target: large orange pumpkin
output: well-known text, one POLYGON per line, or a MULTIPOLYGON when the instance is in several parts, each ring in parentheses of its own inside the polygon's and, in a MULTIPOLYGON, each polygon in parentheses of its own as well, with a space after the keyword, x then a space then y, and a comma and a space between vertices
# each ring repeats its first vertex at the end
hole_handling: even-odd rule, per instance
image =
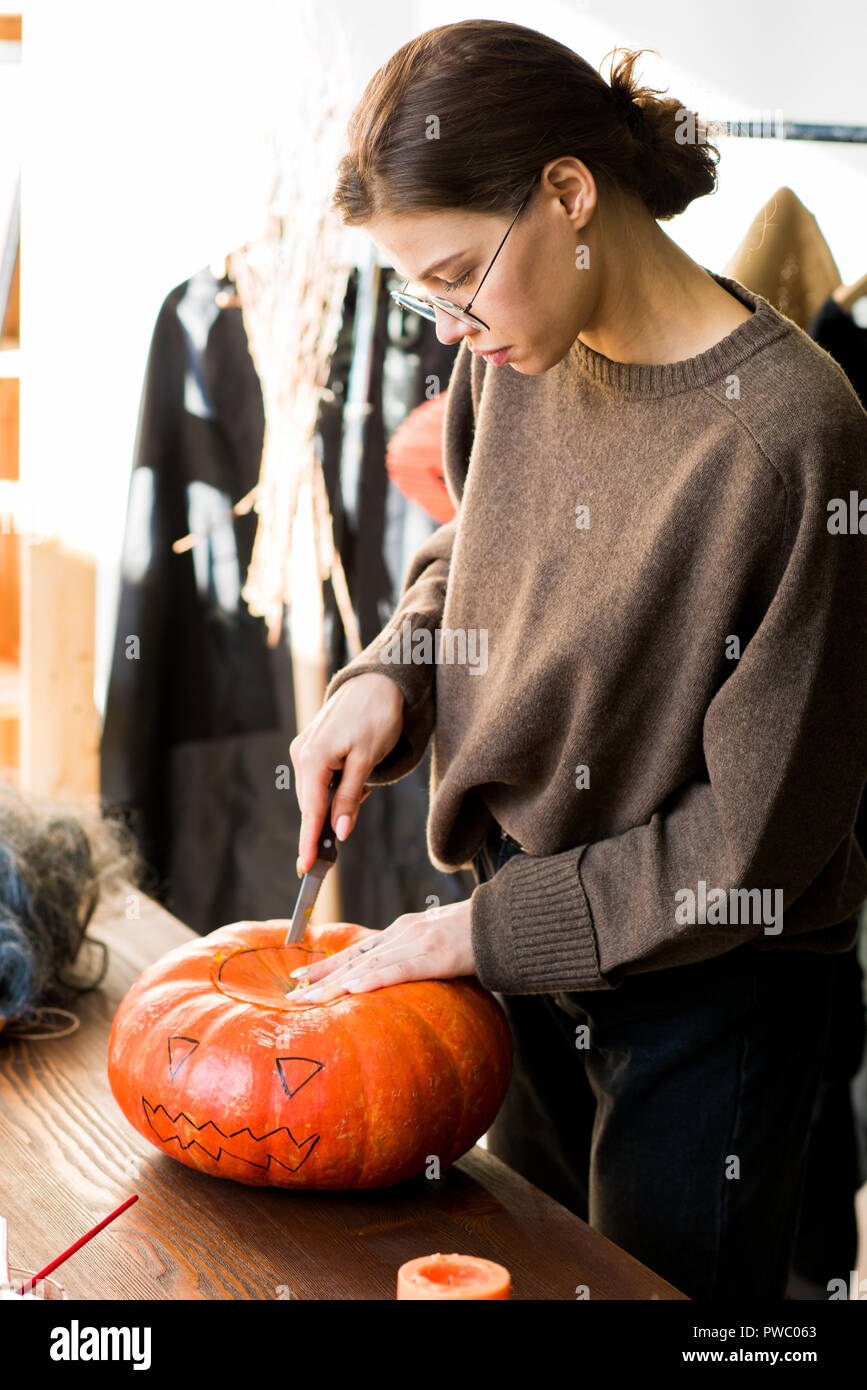
POLYGON ((487 1129, 502 1103, 511 1071, 511 1038, 505 1015, 496 1000, 473 979, 408 982, 320 1003, 294 1003, 284 995, 299 983, 289 972, 375 933, 354 924, 310 925, 302 943, 284 945, 285 923, 234 923, 175 949, 144 971, 120 1004, 109 1035, 108 1074, 114 1096, 131 1125, 164 1152, 200 1171, 254 1185, 328 1189, 382 1187, 422 1173, 434 1155, 442 1168, 465 1153, 487 1129))

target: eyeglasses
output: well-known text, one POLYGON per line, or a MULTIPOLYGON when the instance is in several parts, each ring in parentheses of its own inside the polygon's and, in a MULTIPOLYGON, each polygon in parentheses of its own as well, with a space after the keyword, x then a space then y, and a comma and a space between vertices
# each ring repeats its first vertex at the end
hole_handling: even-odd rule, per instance
POLYGON ((433 295, 412 295, 405 292, 409 281, 405 281, 402 291, 391 291, 391 296, 401 308, 409 309, 432 321, 436 321, 435 306, 468 326, 489 331, 489 325, 477 317, 468 312, 478 294, 517 218, 529 198, 529 193, 521 203, 470 301, 463 308, 446 299, 433 295))

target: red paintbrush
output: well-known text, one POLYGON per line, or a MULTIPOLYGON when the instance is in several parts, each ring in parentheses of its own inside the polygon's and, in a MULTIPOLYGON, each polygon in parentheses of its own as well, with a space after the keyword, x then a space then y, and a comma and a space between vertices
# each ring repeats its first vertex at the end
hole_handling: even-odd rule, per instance
POLYGON ((108 1216, 90 1230, 58 1257, 29 1279, 16 1292, 20 1294, 30 1292, 38 1281, 48 1275, 138 1199, 137 1193, 126 1200, 108 1216))

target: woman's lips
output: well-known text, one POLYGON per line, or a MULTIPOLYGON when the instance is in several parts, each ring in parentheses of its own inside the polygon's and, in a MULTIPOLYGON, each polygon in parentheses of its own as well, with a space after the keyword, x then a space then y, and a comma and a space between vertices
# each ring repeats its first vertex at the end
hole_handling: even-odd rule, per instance
POLYGON ((472 349, 475 353, 491 364, 499 366, 506 362, 510 349, 510 345, 493 351, 484 352, 472 349))

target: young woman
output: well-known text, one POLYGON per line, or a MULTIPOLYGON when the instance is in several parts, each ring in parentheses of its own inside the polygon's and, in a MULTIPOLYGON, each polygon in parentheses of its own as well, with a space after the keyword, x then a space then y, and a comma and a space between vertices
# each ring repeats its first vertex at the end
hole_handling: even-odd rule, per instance
POLYGON ((536 31, 507 23, 472 21, 431 30, 400 49, 371 80, 352 119, 334 202, 346 222, 363 226, 408 283, 403 302, 435 319, 440 341, 462 343, 448 387, 444 441, 446 477, 457 512, 414 556, 389 628, 331 680, 321 712, 290 746, 303 820, 298 872, 311 865, 334 771, 341 772, 330 819, 344 839, 372 785, 393 782, 416 766, 434 734, 427 849, 443 871, 473 864, 478 884, 468 901, 402 916, 365 948, 351 948, 314 968, 311 998, 473 973, 502 999, 516 1042, 513 1080, 488 1148, 693 1298, 782 1298, 796 1231, 811 1115, 824 1053, 837 961, 853 947, 867 867, 852 830, 867 775, 867 730, 858 690, 867 677, 867 559, 850 498, 867 495, 867 416, 833 360, 762 297, 692 261, 657 225, 716 187, 713 154, 693 113, 633 82, 634 53, 614 67, 609 84, 575 53, 536 31))

